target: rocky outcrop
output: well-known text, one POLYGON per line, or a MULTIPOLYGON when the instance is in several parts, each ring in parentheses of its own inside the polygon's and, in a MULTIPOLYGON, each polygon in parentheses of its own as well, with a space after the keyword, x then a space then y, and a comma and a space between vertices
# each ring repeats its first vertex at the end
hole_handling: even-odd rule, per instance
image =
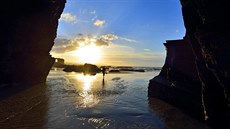
POLYGON ((187 31, 186 36, 188 37, 194 53, 196 55, 197 61, 196 59, 197 68, 202 86, 202 91, 204 110, 206 114, 206 118, 210 123, 214 124, 216 123, 229 124, 230 117, 229 110, 230 93, 229 90, 230 85, 229 84, 230 76, 229 78, 230 66, 230 45, 229 43, 230 39, 229 34, 230 36, 229 28, 230 30, 230 17, 229 13, 230 9, 229 7, 230 3, 224 0, 219 1, 211 0, 195 0, 185 1, 181 1, 185 25, 187 31))
POLYGON ((198 119, 202 120, 204 115, 202 106, 201 91, 201 84, 199 83, 199 79, 198 75, 196 71, 195 60, 195 56, 194 56, 190 45, 187 38, 183 39, 177 40, 169 40, 164 43, 165 47, 166 47, 167 53, 165 63, 159 75, 152 79, 149 84, 149 88, 148 92, 150 97, 156 97, 164 100, 171 104, 178 106, 180 109, 194 117, 198 119))
MULTIPOLYGON (((212 127, 225 128, 230 128, 229 126, 230 112, 229 114, 230 103, 229 105, 230 97, 229 85, 230 76, 229 78, 230 60, 230 52, 229 48, 230 34, 229 30, 230 28, 230 16, 228 12, 230 11, 229 2, 222 0, 218 1, 214 0, 181 0, 182 10, 184 19, 184 23, 186 28, 186 38, 191 46, 191 50, 193 51, 195 57, 195 61, 194 61, 199 79, 199 85, 197 85, 201 90, 200 94, 191 94, 193 95, 191 99, 198 97, 202 101, 203 114, 201 114, 202 118, 206 120, 212 127)), ((154 84, 150 82, 149 91, 150 97, 153 91, 154 84)), ((166 64, 166 68, 162 69, 162 72, 169 67, 166 64)), ((172 93, 168 89, 167 93, 172 93)), ((172 72, 176 75, 173 76, 177 76, 176 72, 172 72)), ((182 109, 187 110, 186 107, 182 109)), ((178 102, 178 99, 174 100, 178 102)), ((198 100, 197 103, 201 103, 198 100)), ((182 71, 183 75, 185 73, 182 71)))
POLYGON ((35 0, 37 1, 29 0, 14 0, 6 1, 6 0, 1 2, 0 12, 3 19, 0 22, 1 33, 0 42, 0 56, 1 54, 0 63, 0 85, 1 87, 13 84, 37 83, 45 81, 51 67, 54 62, 54 60, 49 53, 53 45, 56 34, 58 24, 58 20, 64 8, 65 0, 35 0))
POLYGON ((55 58, 55 63, 54 61, 53 67, 58 68, 65 68, 66 66, 65 64, 65 60, 61 58, 55 58))
POLYGON ((63 70, 63 71, 68 72, 80 72, 85 74, 86 75, 96 75, 99 71, 100 73, 100 70, 96 65, 92 64, 85 63, 84 65, 66 65, 64 69, 63 70))

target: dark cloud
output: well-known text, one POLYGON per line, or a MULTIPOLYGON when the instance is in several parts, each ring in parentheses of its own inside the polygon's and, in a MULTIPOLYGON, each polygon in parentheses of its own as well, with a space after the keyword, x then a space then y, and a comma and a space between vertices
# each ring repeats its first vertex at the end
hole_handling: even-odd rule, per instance
POLYGON ((96 46, 108 46, 109 44, 109 42, 102 39, 99 39, 95 42, 96 46))
POLYGON ((70 41, 70 39, 64 39, 59 38, 55 39, 54 43, 55 41, 55 46, 60 46, 68 44, 70 41))
POLYGON ((85 36, 81 33, 76 34, 80 37, 85 36))
POLYGON ((76 50, 79 46, 79 43, 83 41, 82 39, 55 39, 55 44, 52 50, 53 52, 58 53, 63 53, 72 51, 76 50))

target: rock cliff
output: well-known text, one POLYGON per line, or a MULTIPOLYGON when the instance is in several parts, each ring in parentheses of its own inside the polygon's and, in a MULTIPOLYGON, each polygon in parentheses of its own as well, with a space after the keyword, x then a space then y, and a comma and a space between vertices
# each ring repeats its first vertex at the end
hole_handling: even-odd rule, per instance
POLYGON ((54 60, 49 53, 53 45, 56 34, 58 24, 58 20, 64 8, 66 0, 35 0, 37 1, 29 0, 6 0, 1 2, 0 12, 2 19, 0 22, 1 33, 0 42, 0 56, 1 54, 0 63, 0 87, 15 84, 24 84, 26 83, 33 84, 45 81, 51 67, 54 62, 54 60))
MULTIPOLYGON (((207 121, 212 127, 229 128, 229 122, 230 116, 229 112, 230 104, 229 105, 230 97, 229 85, 230 53, 230 48, 229 44, 230 38, 230 31, 229 33, 230 25, 230 16, 228 12, 230 12, 230 5, 228 1, 224 0, 217 1, 215 0, 181 0, 182 9, 184 21, 184 24, 186 28, 186 33, 185 37, 194 55, 195 61, 190 65, 194 65, 197 69, 193 72, 196 72, 199 79, 198 80, 199 84, 194 84, 192 85, 202 92, 195 94, 187 88, 187 84, 193 84, 191 83, 182 84, 181 86, 188 90, 181 93, 190 93, 192 96, 189 98, 183 98, 182 100, 190 104, 194 98, 199 98, 193 102, 201 106, 203 111, 199 113, 200 118, 207 121)), ((156 96, 156 90, 162 90, 162 83, 156 86, 157 78, 150 80, 149 89, 149 96, 152 96, 162 98, 163 95, 158 93, 156 96)), ((158 76, 167 80, 174 80, 175 76, 179 80, 184 78, 176 75, 187 74, 183 70, 178 74, 176 68, 172 68, 177 72, 170 72, 175 75, 165 79, 165 74, 161 74, 158 76)), ((186 112, 190 112, 191 108, 197 108, 197 105, 191 105, 191 107, 184 107, 179 104, 181 104, 180 99, 176 98, 173 103, 186 112)), ((166 86, 164 88, 165 93, 173 95, 164 100, 172 103, 172 102, 169 98, 179 97, 177 93, 172 94, 172 92, 168 86, 172 84, 171 82, 166 86)), ((168 69, 170 69, 171 65, 168 65, 166 61, 164 68, 160 73, 166 73, 168 69)), ((175 60, 169 55, 167 55, 167 60, 175 60)), ((186 52, 182 51, 176 53, 184 54, 188 52, 186 52)), ((176 87, 175 90, 177 91, 181 89, 176 87)), ((174 43, 174 47, 178 45, 177 43, 174 43)), ((183 64, 187 65, 185 61, 183 64)))
POLYGON ((201 91, 201 84, 199 83, 199 79, 198 74, 196 71, 195 61, 195 57, 193 53, 190 45, 187 38, 183 38, 185 39, 175 40, 169 40, 164 43, 165 47, 166 47, 167 53, 165 63, 159 75, 151 80, 150 81, 148 92, 150 97, 156 97, 164 100, 168 102, 169 103, 176 105, 184 111, 196 118, 202 120, 204 115, 202 106, 201 91))

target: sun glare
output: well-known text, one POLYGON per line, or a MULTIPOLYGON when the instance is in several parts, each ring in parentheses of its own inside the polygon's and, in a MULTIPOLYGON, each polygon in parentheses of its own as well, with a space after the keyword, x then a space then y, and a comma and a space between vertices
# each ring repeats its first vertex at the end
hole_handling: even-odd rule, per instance
POLYGON ((99 103, 99 101, 97 97, 92 94, 91 90, 93 82, 93 80, 94 80, 96 76, 84 76, 83 74, 79 74, 78 76, 77 74, 77 79, 80 79, 83 83, 82 92, 79 94, 82 98, 83 96, 82 103, 81 107, 92 107, 97 104, 99 103))
POLYGON ((76 56, 80 57, 79 58, 79 61, 82 63, 98 63, 98 62, 101 57, 101 51, 100 47, 95 45, 96 44, 92 44, 85 46, 80 46, 82 47, 75 51, 76 56))

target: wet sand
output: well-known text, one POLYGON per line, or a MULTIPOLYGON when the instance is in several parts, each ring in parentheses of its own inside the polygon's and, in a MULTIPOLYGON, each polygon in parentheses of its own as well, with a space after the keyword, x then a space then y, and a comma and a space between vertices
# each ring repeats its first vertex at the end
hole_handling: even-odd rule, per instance
POLYGON ((110 128, 108 129, 117 128, 138 128, 142 129, 146 128, 153 129, 204 129, 208 128, 203 124, 187 116, 176 108, 159 100, 147 97, 147 88, 149 79, 157 75, 160 71, 154 72, 136 73, 110 74, 106 74, 103 82, 102 74, 98 74, 95 76, 87 76, 77 73, 67 73, 60 71, 51 71, 45 84, 38 85, 34 86, 14 95, 0 101, 0 129, 15 128, 29 128, 33 129, 38 128, 68 128, 73 129, 110 128))

